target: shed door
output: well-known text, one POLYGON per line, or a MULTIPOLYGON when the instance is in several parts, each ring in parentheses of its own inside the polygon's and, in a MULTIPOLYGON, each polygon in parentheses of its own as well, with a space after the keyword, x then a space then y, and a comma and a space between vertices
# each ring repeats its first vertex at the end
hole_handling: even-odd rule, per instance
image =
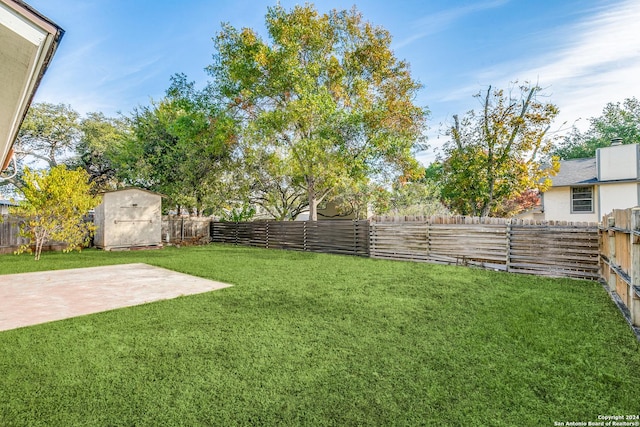
POLYGON ((128 246, 145 245, 151 243, 154 225, 153 218, 148 211, 148 207, 134 206, 120 206, 117 217, 114 221, 115 228, 118 229, 117 236, 111 244, 114 246, 128 246))

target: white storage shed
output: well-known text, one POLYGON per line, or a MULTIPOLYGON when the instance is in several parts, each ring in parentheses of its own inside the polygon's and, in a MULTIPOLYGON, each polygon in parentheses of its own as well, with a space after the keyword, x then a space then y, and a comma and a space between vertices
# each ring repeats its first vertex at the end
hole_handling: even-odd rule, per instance
POLYGON ((162 247, 161 230, 161 201, 162 195, 146 190, 135 188, 128 188, 120 190, 102 193, 102 203, 95 208, 94 223, 97 227, 94 237, 94 246, 106 250, 112 250, 151 247, 162 247))

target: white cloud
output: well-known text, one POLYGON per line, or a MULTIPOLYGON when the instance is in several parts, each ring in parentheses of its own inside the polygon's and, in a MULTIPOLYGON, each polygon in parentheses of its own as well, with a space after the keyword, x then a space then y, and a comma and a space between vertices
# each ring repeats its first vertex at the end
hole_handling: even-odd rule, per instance
MULTIPOLYGON (((586 19, 579 23, 556 31, 554 37, 556 44, 549 47, 549 51, 545 54, 522 63, 522 58, 493 66, 490 70, 484 70, 475 75, 475 81, 505 86, 512 80, 539 82, 551 96, 551 101, 562 110, 556 124, 566 122, 570 125, 577 121, 579 127, 588 127, 588 118, 600 115, 603 108, 608 102, 616 102, 633 96, 640 97, 640 31, 637 26, 640 21, 640 3, 636 0, 626 0, 610 6, 596 10, 586 19)), ((478 86, 469 86, 449 94, 449 100, 465 96, 478 90, 478 86)))
MULTIPOLYGON (((124 100, 131 100, 131 96, 137 94, 140 85, 155 78, 162 69, 160 64, 164 56, 157 52, 138 56, 132 55, 122 55, 115 57, 105 48, 103 39, 95 39, 67 52, 59 51, 46 74, 36 95, 35 102, 49 102, 53 103, 64 102, 82 114, 98 110, 112 116, 121 108, 124 100)), ((138 103, 146 103, 148 98, 132 100, 130 107, 132 108, 138 103)))
POLYGON ((444 87, 429 95, 437 100, 439 107, 450 109, 447 116, 441 115, 433 117, 432 126, 428 133, 431 149, 418 157, 425 165, 434 160, 437 151, 447 138, 439 137, 439 123, 448 121, 452 113, 462 113, 476 107, 470 96, 490 86, 506 88, 515 80, 536 83, 544 88, 549 100, 559 107, 560 113, 554 124, 562 133, 575 124, 581 131, 589 127, 589 118, 599 116, 607 103, 622 101, 627 98, 640 96, 640 0, 624 0, 607 3, 602 7, 588 11, 581 11, 585 17, 579 23, 556 29, 549 33, 529 35, 548 45, 546 53, 535 56, 524 55, 493 64, 490 68, 475 70, 453 87, 444 87))

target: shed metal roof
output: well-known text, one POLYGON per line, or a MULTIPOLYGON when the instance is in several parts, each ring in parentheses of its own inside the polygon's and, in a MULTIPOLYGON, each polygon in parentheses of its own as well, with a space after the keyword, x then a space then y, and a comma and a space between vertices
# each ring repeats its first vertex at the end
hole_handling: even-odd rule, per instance
POLYGON ((131 191, 139 191, 163 197, 167 197, 165 195, 160 193, 149 190, 143 188, 135 187, 125 187, 114 190, 104 191, 103 191, 98 194, 107 194, 120 192, 131 191))

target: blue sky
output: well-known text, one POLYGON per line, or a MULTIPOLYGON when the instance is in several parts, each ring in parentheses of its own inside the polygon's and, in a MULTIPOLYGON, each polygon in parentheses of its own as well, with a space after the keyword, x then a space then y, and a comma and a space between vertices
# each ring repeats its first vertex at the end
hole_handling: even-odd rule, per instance
MULTIPOLYGON (((426 164, 434 159, 436 150, 444 141, 439 132, 452 116, 479 107, 474 95, 490 86, 507 88, 514 80, 537 82, 562 112, 554 127, 559 133, 575 124, 582 129, 588 127, 588 118, 598 116, 607 102, 616 102, 632 96, 640 98, 640 0, 395 0, 368 0, 354 1, 326 0, 314 2, 319 11, 357 7, 367 20, 391 31, 395 55, 410 62, 413 76, 425 86, 415 101, 431 111, 429 135, 430 149, 418 156, 426 164)), ((172 74, 183 72, 202 87, 209 78, 203 69, 211 63, 214 46, 211 40, 220 29, 221 22, 228 22, 236 27, 250 27, 264 33, 264 16, 268 6, 275 5, 277 0, 27 0, 29 4, 64 28, 66 33, 36 96, 35 102, 66 103, 81 113, 100 111, 110 116, 130 113, 135 107, 163 97, 172 74)), ((289 8, 305 2, 279 0, 282 6, 289 8)))

